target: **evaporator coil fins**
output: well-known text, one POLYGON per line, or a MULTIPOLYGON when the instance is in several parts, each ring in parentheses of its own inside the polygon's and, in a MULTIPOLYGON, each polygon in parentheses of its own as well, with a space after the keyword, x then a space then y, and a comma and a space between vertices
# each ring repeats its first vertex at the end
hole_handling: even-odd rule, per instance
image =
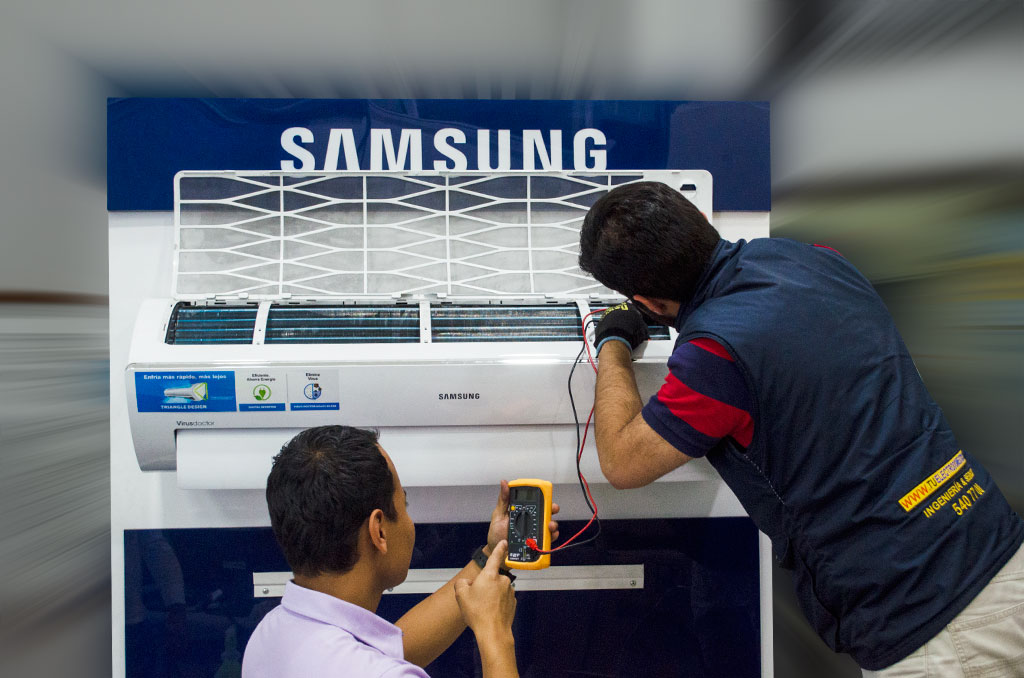
MULTIPOLYGON (((419 305, 351 304, 275 304, 269 307, 264 338, 266 344, 332 344, 419 343, 421 339, 419 305)), ((582 341, 581 319, 576 303, 544 304, 434 304, 430 305, 431 343, 490 342, 582 341)), ((251 303, 228 305, 201 306, 183 302, 176 305, 168 322, 166 344, 252 344, 258 306, 251 303)), ((651 340, 667 340, 671 337, 667 327, 651 324, 649 330, 651 340)))
POLYGON ((265 343, 343 344, 358 343, 418 343, 420 338, 418 306, 349 305, 299 306, 273 305, 268 316, 265 343))
POLYGON ((666 326, 658 324, 648 323, 649 340, 670 340, 670 335, 669 328, 666 326))
POLYGON ((258 310, 255 304, 224 306, 195 306, 185 303, 177 303, 174 308, 168 323, 165 343, 173 344, 251 344, 258 310))
POLYGON ((546 305, 431 305, 432 342, 437 343, 449 342, 546 341, 582 341, 581 319, 576 304, 546 305))

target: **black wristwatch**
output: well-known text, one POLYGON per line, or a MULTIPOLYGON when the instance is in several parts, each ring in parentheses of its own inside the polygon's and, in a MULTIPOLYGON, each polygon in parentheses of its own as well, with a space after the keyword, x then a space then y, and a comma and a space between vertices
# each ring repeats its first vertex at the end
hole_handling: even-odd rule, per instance
MULTIPOLYGON (((484 552, 485 545, 477 548, 472 555, 472 560, 482 569, 485 567, 488 561, 488 557, 484 552)), ((499 569, 499 573, 508 577, 513 583, 516 578, 512 573, 511 570, 500 564, 499 569)))

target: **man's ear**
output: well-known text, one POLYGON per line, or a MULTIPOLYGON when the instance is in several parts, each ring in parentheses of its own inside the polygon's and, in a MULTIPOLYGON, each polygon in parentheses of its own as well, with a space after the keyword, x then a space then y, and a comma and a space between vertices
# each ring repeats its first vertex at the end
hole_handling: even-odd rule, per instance
POLYGON ((367 521, 367 530, 370 541, 374 549, 383 554, 387 554, 387 539, 383 513, 381 509, 375 509, 370 515, 367 521))

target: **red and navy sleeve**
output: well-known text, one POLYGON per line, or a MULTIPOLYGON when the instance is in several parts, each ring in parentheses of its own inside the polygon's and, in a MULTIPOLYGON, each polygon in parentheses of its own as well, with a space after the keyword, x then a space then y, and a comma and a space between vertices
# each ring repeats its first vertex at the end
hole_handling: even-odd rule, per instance
POLYGON ((654 431, 680 451, 691 457, 702 457, 723 438, 730 436, 743 447, 749 446, 754 430, 752 397, 740 370, 724 347, 711 339, 699 338, 678 346, 668 361, 669 372, 659 392, 651 398, 642 411, 643 418, 654 431))

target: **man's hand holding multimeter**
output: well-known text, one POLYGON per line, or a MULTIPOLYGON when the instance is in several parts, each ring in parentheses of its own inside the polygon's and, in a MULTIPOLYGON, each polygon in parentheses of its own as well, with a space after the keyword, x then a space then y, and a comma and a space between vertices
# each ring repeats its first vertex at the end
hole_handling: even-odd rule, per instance
MULTIPOLYGON (((492 514, 487 540, 488 545, 487 556, 496 544, 502 540, 508 539, 511 551, 513 541, 510 538, 510 500, 514 492, 517 496, 521 490, 510 487, 510 483, 502 480, 498 501, 492 514)), ((558 504, 551 502, 547 522, 548 544, 558 539, 559 530, 557 521, 551 519, 559 510, 558 504)), ((517 569, 526 569, 510 563, 507 557, 503 567, 517 569)), ((537 548, 545 548, 542 544, 542 538, 537 538, 537 548)), ((512 485, 523 481, 513 481, 512 485)), ((550 489, 547 495, 550 501, 550 489)))

